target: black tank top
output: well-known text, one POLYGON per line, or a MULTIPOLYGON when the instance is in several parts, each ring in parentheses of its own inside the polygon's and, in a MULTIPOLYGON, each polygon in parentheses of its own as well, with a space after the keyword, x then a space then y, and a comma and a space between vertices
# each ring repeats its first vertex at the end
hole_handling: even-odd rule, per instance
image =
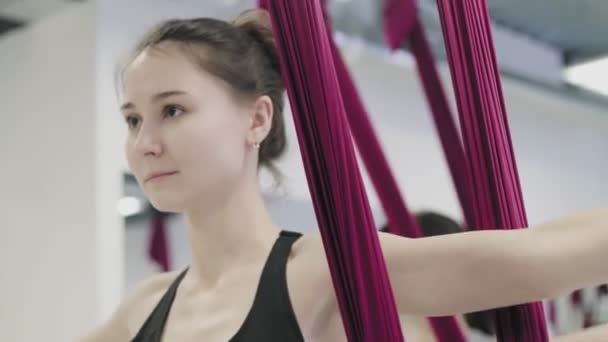
MULTIPOLYGON (((292 232, 282 231, 275 243, 264 266, 257 289, 253 304, 244 322, 236 334, 231 338, 229 342, 299 342, 304 340, 289 298, 286 275, 286 264, 293 244, 302 234, 292 232)), ((178 286, 188 270, 187 268, 178 276, 165 293, 132 342, 161 342, 163 332, 178 286)))

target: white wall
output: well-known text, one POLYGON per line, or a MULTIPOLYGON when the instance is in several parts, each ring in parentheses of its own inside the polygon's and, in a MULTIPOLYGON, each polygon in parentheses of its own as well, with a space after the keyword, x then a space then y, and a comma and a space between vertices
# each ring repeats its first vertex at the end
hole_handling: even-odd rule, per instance
MULTIPOLYGON (((602 173, 608 166, 608 109, 577 101, 566 96, 553 94, 503 77, 503 87, 515 150, 526 202, 531 224, 573 209, 608 204, 608 185, 602 173)), ((418 80, 411 67, 404 63, 399 67, 379 62, 377 58, 363 55, 353 66, 356 78, 375 122, 389 158, 393 164, 403 189, 414 208, 432 207, 457 215, 456 199, 452 192, 446 168, 418 80)), ((446 68, 442 67, 445 86, 451 88, 446 68)))
POLYGON ((120 240, 111 240, 124 233, 115 205, 121 191, 120 164, 107 157, 109 148, 115 156, 120 142, 104 138, 105 118, 97 115, 95 103, 95 4, 89 3, 70 6, 22 30, 3 37, 0 41, 0 101, 2 108, 0 131, 0 151, 3 161, 0 171, 0 206, 2 239, 0 243, 0 341, 73 341, 96 323, 104 307, 113 308, 122 295, 122 279, 123 249, 120 240), (119 257, 99 260, 113 254, 119 257))
POLYGON ((93 133, 94 95, 93 86, 94 26, 86 21, 91 20, 91 6, 78 6, 48 18, 27 29, 3 38, 0 42, 0 73, 2 77, 0 100, 3 108, 0 141, 0 147, 4 162, 0 172, 2 235, 0 253, 2 280, 2 294, 0 341, 40 341, 45 340, 66 341, 74 337, 73 332, 93 319, 95 312, 95 261, 94 152, 93 133))
MULTIPOLYGON (((503 77, 503 86, 519 170, 531 223, 538 222, 574 209, 608 204, 608 185, 602 172, 608 167, 608 109, 535 88, 503 77)), ((410 63, 392 63, 374 53, 363 53, 351 66, 386 152, 408 201, 414 209, 435 208, 456 216, 460 215, 447 169, 418 79, 410 63)), ((291 194, 297 198, 308 198, 301 164, 297 153, 289 154, 281 167, 289 177, 288 187, 291 194)), ((441 66, 448 92, 451 86, 446 68, 441 66)), ((370 199, 374 208, 378 208, 378 201, 374 193, 370 193, 370 199)), ((292 145, 292 152, 298 150, 292 145)))

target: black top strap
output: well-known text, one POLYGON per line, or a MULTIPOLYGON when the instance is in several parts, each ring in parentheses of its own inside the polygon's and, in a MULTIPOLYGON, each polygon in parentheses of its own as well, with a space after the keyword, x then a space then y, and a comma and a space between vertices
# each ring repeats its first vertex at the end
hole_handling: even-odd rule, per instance
POLYGON ((187 268, 180 273, 167 290, 136 336, 131 342, 143 342, 160 341, 167 319, 179 285, 186 274, 189 268, 187 268))
POLYGON ((289 296, 286 273, 286 267, 293 243, 302 235, 298 233, 282 231, 267 261, 261 276, 254 303, 244 323, 232 340, 232 342, 254 341, 300 341, 304 340, 295 316, 289 296))
MULTIPOLYGON (((273 246, 262 272, 253 304, 242 326, 230 341, 235 342, 259 341, 278 342, 304 341, 290 301, 286 275, 286 267, 293 243, 299 238, 302 234, 283 230, 273 246)), ((169 313, 179 285, 187 272, 188 268, 179 274, 167 290, 132 342, 160 342, 169 313)))

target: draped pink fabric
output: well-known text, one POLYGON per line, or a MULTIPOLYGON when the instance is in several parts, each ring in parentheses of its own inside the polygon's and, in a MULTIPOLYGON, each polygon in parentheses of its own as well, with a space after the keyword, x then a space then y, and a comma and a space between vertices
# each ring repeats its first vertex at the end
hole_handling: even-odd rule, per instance
POLYGON ((403 340, 394 299, 389 282, 370 208, 357 163, 332 55, 332 48, 327 34, 321 5, 318 0, 304 1, 280 0, 267 1, 263 0, 259 4, 268 10, 271 18, 280 60, 282 73, 289 97, 309 187, 313 201, 346 333, 350 341, 399 341, 403 340))
MULTIPOLYGON (((472 0, 464 2, 456 2, 449 0, 439 0, 438 4, 453 83, 459 110, 462 136, 471 178, 476 182, 470 182, 474 195, 471 199, 469 226, 480 228, 514 229, 528 227, 521 188, 515 160, 493 43, 487 7, 485 0, 472 0)), ((538 302, 496 310, 498 340, 513 342, 549 341, 542 303, 538 302)))
MULTIPOLYGON (((352 82, 338 52, 334 49, 334 58, 336 62, 336 67, 341 85, 342 96, 345 101, 345 105, 349 118, 350 125, 361 156, 380 199, 389 221, 389 231, 394 234, 413 238, 422 236, 418 224, 408 210, 404 199, 399 192, 397 183, 391 171, 375 134, 352 82)), ((466 340, 462 331, 453 317, 435 317, 430 319, 432 327, 438 341, 454 342, 466 340)))
POLYGON ((395 50, 400 46, 411 33, 417 23, 417 13, 416 2, 413 0, 386 0, 384 4, 384 9, 383 13, 385 28, 384 32, 386 41, 390 49, 395 50))
POLYGON ((170 270, 170 254, 168 245, 168 241, 166 229, 166 215, 158 211, 154 210, 150 222, 150 237, 148 249, 148 253, 150 258, 157 263, 162 271, 166 272, 170 270))
MULTIPOLYGON (((342 97, 348 118, 348 122, 356 144, 388 219, 389 232, 395 234, 412 238, 422 237, 421 230, 415 218, 408 209, 404 198, 400 193, 398 185, 370 121, 361 99, 341 55, 332 38, 331 30, 328 30, 328 36, 331 46, 342 97)), ((434 333, 439 342, 452 342, 467 341, 456 320, 452 317, 432 317, 430 321, 434 333)))
MULTIPOLYGON (((382 154, 380 148, 353 84, 327 33, 319 1, 283 1, 260 1, 271 15, 281 61, 282 70, 291 103, 303 160, 345 327, 349 340, 378 341, 401 340, 401 336, 395 308, 371 215, 356 163, 345 116, 348 109, 351 129, 377 189, 387 187, 380 196, 392 226, 415 235, 416 228, 382 154), (388 176, 382 180, 378 175, 388 176), (375 277, 364 277, 376 273, 375 277)), ((464 4, 442 0, 440 6, 461 118, 462 143, 439 83, 422 29, 416 19, 414 2, 393 0, 387 2, 387 38, 391 47, 395 48, 409 35, 425 89, 468 223, 480 227, 525 227, 525 215, 498 78, 487 21, 487 13, 477 22, 461 12, 447 14, 446 8, 457 11, 464 8, 478 16, 479 0, 464 4), (466 32, 483 43, 470 49, 473 43, 466 32), (450 48, 466 50, 452 54, 450 48), (462 30, 467 24, 470 31, 462 30), (465 162, 465 150, 469 163, 465 162)), ((498 331, 502 341, 546 341, 542 311, 537 303, 498 311, 498 331), (522 325, 528 319, 532 324, 522 325)), ((451 324, 449 319, 443 319, 443 329, 451 324)), ((437 322, 436 331, 442 330, 437 322)))
MULTIPOLYGON (((457 2, 449 0, 438 0, 440 15, 459 109, 465 154, 460 151, 447 149, 442 136, 442 143, 449 163, 466 220, 469 226, 476 227, 507 229, 525 227, 527 223, 512 146, 492 41, 487 9, 484 0, 473 0, 465 2, 457 2), (462 164, 466 160, 468 165, 462 164)), ((389 46, 395 49, 409 36, 412 42, 412 50, 417 60, 427 95, 434 93, 431 88, 440 89, 439 80, 429 76, 431 58, 419 25, 412 25, 410 30, 404 30, 400 20, 411 20, 413 14, 405 12, 412 9, 413 0, 388 0, 385 13, 385 34, 389 46)), ((496 311, 499 341, 546 341, 548 336, 541 303, 533 303, 496 311)), ((441 133, 442 127, 451 136, 456 131, 455 127, 445 128, 447 121, 437 118, 433 109, 437 127, 441 133)), ((444 102, 428 96, 431 105, 439 106, 444 102)))
POLYGON ((435 65, 432 53, 421 24, 416 22, 410 38, 411 48, 416 61, 418 74, 421 80, 427 101, 430 107, 433 119, 452 179, 466 222, 465 227, 468 227, 468 222, 472 220, 472 207, 474 193, 471 185, 472 181, 465 155, 461 138, 454 115, 452 113, 435 65))
POLYGON ((385 36, 387 43, 392 50, 397 50, 405 41, 409 41, 411 50, 416 60, 418 74, 421 80, 426 98, 430 108, 444 154, 446 158, 460 204, 467 222, 471 219, 472 190, 470 177, 461 139, 454 116, 451 111, 435 65, 432 53, 423 28, 418 19, 415 0, 386 0, 384 10, 385 36))

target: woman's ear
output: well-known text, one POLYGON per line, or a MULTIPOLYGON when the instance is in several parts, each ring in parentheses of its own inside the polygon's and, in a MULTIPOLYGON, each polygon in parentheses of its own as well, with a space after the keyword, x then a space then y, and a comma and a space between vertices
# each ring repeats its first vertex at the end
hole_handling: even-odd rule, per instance
POLYGON ((256 100, 253 106, 253 111, 250 118, 250 124, 248 138, 250 145, 261 144, 264 139, 266 138, 270 131, 272 126, 273 110, 273 103, 269 96, 263 95, 256 100))

